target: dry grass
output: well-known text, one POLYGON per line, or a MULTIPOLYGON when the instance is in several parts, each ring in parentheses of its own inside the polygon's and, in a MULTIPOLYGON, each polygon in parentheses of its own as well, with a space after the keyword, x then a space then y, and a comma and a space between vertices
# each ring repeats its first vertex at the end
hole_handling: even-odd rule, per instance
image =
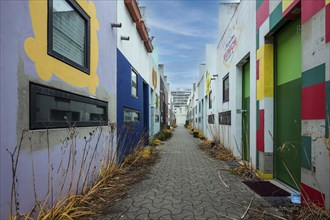
POLYGON ((310 201, 311 202, 309 202, 299 209, 298 210, 295 214, 295 219, 310 220, 308 219, 317 220, 326 219, 330 219, 330 213, 329 209, 328 211, 321 207, 310 201))
POLYGON ((239 176, 244 179, 251 180, 260 180, 259 176, 256 174, 255 170, 252 165, 245 161, 240 161, 238 166, 233 168, 231 171, 234 174, 239 176))
POLYGON ((198 137, 202 140, 205 140, 206 138, 205 134, 201 131, 199 129, 198 133, 198 137))
POLYGON ((238 160, 237 159, 233 154, 233 152, 229 149, 223 146, 217 146, 216 143, 206 139, 200 144, 200 148, 214 158, 224 161, 236 161, 238 165, 238 166, 231 168, 231 172, 234 174, 239 176, 244 179, 254 180, 258 180, 260 179, 256 173, 252 165, 245 161, 237 161, 238 160), (213 147, 211 146, 214 145, 213 147))
POLYGON ((22 216, 26 219, 38 219, 42 220, 51 219, 82 219, 93 218, 104 215, 111 206, 117 201, 124 197, 133 184, 143 179, 148 172, 150 165, 154 164, 158 157, 158 152, 154 150, 155 149, 149 146, 147 147, 140 147, 127 157, 121 165, 114 165, 105 170, 100 174, 100 178, 83 194, 79 195, 73 195, 57 202, 50 208, 43 203, 38 203, 32 212, 22 216), (36 211, 38 214, 36 217, 31 214, 36 211))
POLYGON ((61 170, 59 192, 54 190, 54 174, 51 162, 52 155, 49 146, 49 135, 47 130, 48 155, 49 171, 48 178, 48 191, 44 199, 39 199, 37 189, 35 183, 34 162, 32 158, 33 185, 32 188, 34 192, 36 204, 28 213, 23 214, 19 213, 19 202, 17 194, 18 183, 22 184, 16 175, 18 167, 18 163, 23 139, 29 134, 30 149, 32 153, 32 145, 31 136, 28 130, 22 131, 21 142, 15 148, 13 152, 9 152, 12 160, 12 188, 10 214, 10 219, 36 219, 40 220, 57 219, 78 219, 91 218, 95 216, 101 215, 116 201, 124 197, 133 184, 139 181, 145 177, 150 165, 154 164, 158 157, 158 152, 152 147, 143 147, 147 136, 143 135, 136 145, 135 150, 128 155, 122 163, 118 163, 117 155, 122 149, 117 149, 117 143, 113 141, 114 136, 121 136, 122 140, 128 139, 131 131, 129 127, 125 128, 126 132, 117 135, 115 125, 110 124, 109 129, 98 127, 89 133, 89 136, 84 138, 85 140, 81 160, 76 157, 77 132, 75 125, 70 125, 68 129, 68 135, 63 142, 64 145, 61 159, 58 170, 61 170), (106 133, 109 137, 102 145, 100 140, 106 133), (98 153, 101 157, 97 158, 98 153))
MULTIPOLYGON (((305 220, 314 219, 312 220, 330 219, 330 210, 326 210, 322 205, 318 204, 314 201, 308 197, 307 193, 303 191, 306 197, 301 198, 302 202, 302 206, 298 207, 299 208, 294 207, 293 209, 284 208, 285 213, 290 213, 289 216, 293 216, 293 219, 301 219, 305 220)), ((297 146, 299 146, 299 143, 293 141, 289 141, 284 143, 277 149, 281 159, 282 163, 289 174, 294 183, 298 189, 305 190, 301 187, 300 182, 293 172, 285 152, 290 151, 295 152, 295 157, 299 156, 297 152, 297 146)), ((315 176, 314 179, 318 186, 319 187, 318 181, 315 176)), ((274 139, 271 133, 270 134, 273 140, 274 139)), ((324 203, 325 199, 326 198, 322 198, 324 203)), ((312 161, 308 161, 309 165, 312 161)), ((328 139, 324 137, 325 141, 328 139)))
POLYGON ((236 160, 235 156, 234 156, 232 151, 230 149, 223 146, 218 146, 216 145, 212 147, 212 141, 208 140, 204 140, 200 145, 200 148, 214 158, 225 161, 229 161, 236 160))
POLYGON ((229 161, 236 160, 236 159, 233 154, 233 153, 229 148, 223 147, 218 147, 216 146, 211 149, 213 150, 212 153, 213 153, 215 158, 221 160, 225 161, 229 161))
POLYGON ((149 143, 150 146, 157 146, 162 145, 165 143, 161 141, 157 138, 155 138, 149 141, 149 143))

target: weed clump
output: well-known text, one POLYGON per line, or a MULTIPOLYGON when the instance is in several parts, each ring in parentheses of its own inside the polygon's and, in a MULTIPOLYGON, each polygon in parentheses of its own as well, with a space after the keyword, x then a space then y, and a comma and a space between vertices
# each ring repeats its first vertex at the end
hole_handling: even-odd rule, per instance
POLYGON ((172 131, 169 129, 166 129, 162 130, 156 134, 155 134, 154 138, 159 140, 161 141, 165 141, 171 138, 172 136, 172 131))

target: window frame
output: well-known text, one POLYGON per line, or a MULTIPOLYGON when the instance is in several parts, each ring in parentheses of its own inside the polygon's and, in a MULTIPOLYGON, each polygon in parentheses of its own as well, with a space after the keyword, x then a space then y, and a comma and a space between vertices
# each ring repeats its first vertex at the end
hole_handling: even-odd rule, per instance
POLYGON ((30 83, 29 88, 30 88, 29 97, 29 111, 30 109, 29 118, 29 127, 31 130, 44 129, 67 128, 70 124, 74 125, 78 127, 86 127, 103 125, 107 125, 108 119, 108 102, 88 97, 76 94, 62 90, 46 86, 40 84, 30 83), (84 103, 89 104, 93 104, 105 108, 105 119, 102 121, 85 121, 69 122, 65 121, 57 122, 49 122, 51 121, 43 122, 37 122, 36 111, 36 98, 37 94, 40 94, 52 97, 58 98, 62 98, 84 103))
POLYGON ((137 71, 133 68, 131 68, 131 82, 130 80, 131 84, 131 96, 138 99, 138 75, 137 71), (133 81, 132 74, 134 73, 136 77, 136 95, 134 95, 132 90, 133 86, 133 81))
POLYGON ((223 89, 223 98, 222 96, 223 100, 223 104, 224 103, 229 101, 229 72, 223 79, 223 85, 222 83, 223 89), (228 90, 226 94, 225 91, 226 93, 225 87, 225 83, 228 79, 228 90), (227 97, 226 95, 227 93, 227 97))
POLYGON ((47 53, 51 56, 75 68, 89 75, 90 73, 90 18, 88 14, 83 10, 75 0, 65 0, 75 11, 77 13, 85 20, 85 38, 84 42, 85 50, 85 57, 84 62, 85 66, 83 66, 75 62, 69 58, 53 50, 53 14, 52 16, 53 10, 53 1, 55 0, 48 0, 48 12, 47 41, 47 53))

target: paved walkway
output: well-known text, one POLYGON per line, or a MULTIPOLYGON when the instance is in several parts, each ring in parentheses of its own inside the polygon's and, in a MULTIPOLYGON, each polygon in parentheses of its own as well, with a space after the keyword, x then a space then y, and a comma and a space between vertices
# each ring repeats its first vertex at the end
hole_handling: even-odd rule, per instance
MULTIPOLYGON (((173 136, 165 145, 160 146, 161 152, 161 160, 153 168, 150 178, 139 183, 129 192, 127 198, 116 203, 114 207, 110 210, 112 214, 103 218, 104 219, 207 219, 240 219, 246 209, 228 202, 228 200, 247 206, 254 195, 254 193, 243 184, 239 178, 224 170, 226 166, 224 162, 212 159, 199 149, 197 144, 199 140, 192 137, 184 127, 177 127, 173 136), (228 189, 219 178, 219 171, 223 180, 229 187, 228 189)), ((270 209, 268 204, 260 197, 255 195, 255 199, 252 204, 252 207, 262 209, 270 209)), ((245 218, 249 218, 248 214, 245 218)))

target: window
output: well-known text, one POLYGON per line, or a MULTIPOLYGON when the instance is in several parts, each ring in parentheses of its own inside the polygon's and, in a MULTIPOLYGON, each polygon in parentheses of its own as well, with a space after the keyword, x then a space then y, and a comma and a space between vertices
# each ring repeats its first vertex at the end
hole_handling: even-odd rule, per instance
POLYGON ((214 124, 215 119, 214 118, 214 114, 210 114, 212 115, 208 115, 208 123, 210 124, 214 124))
POLYGON ((90 18, 74 0, 49 0, 48 9, 48 54, 80 70, 88 74, 89 74, 89 64, 90 56, 89 48, 90 40, 90 18))
POLYGON ((124 123, 136 123, 140 121, 140 115, 139 111, 138 111, 131 109, 125 108, 124 111, 124 123))
POLYGON ((158 94, 156 94, 155 99, 155 105, 157 110, 159 107, 158 103, 159 105, 159 99, 158 94))
POLYGON ((229 74, 227 74, 223 79, 223 102, 225 102, 229 101, 229 74))
POLYGON ((159 123, 160 119, 160 116, 159 115, 155 115, 155 123, 159 123))
POLYGON ((74 123, 78 126, 93 126, 102 124, 105 125, 107 121, 108 113, 108 103, 106 102, 90 98, 55 89, 34 84, 30 84, 30 128, 34 129, 57 128, 68 127, 68 123, 74 123))
POLYGON ((137 74, 132 68, 131 73, 131 94, 132 96, 137 98, 138 96, 138 88, 137 84, 138 78, 137 74))
POLYGON ((213 108, 212 107, 212 98, 211 97, 212 93, 212 89, 209 93, 209 109, 213 108))
POLYGON ((227 112, 223 112, 219 113, 219 124, 222 125, 231 125, 231 111, 225 111, 227 112))

